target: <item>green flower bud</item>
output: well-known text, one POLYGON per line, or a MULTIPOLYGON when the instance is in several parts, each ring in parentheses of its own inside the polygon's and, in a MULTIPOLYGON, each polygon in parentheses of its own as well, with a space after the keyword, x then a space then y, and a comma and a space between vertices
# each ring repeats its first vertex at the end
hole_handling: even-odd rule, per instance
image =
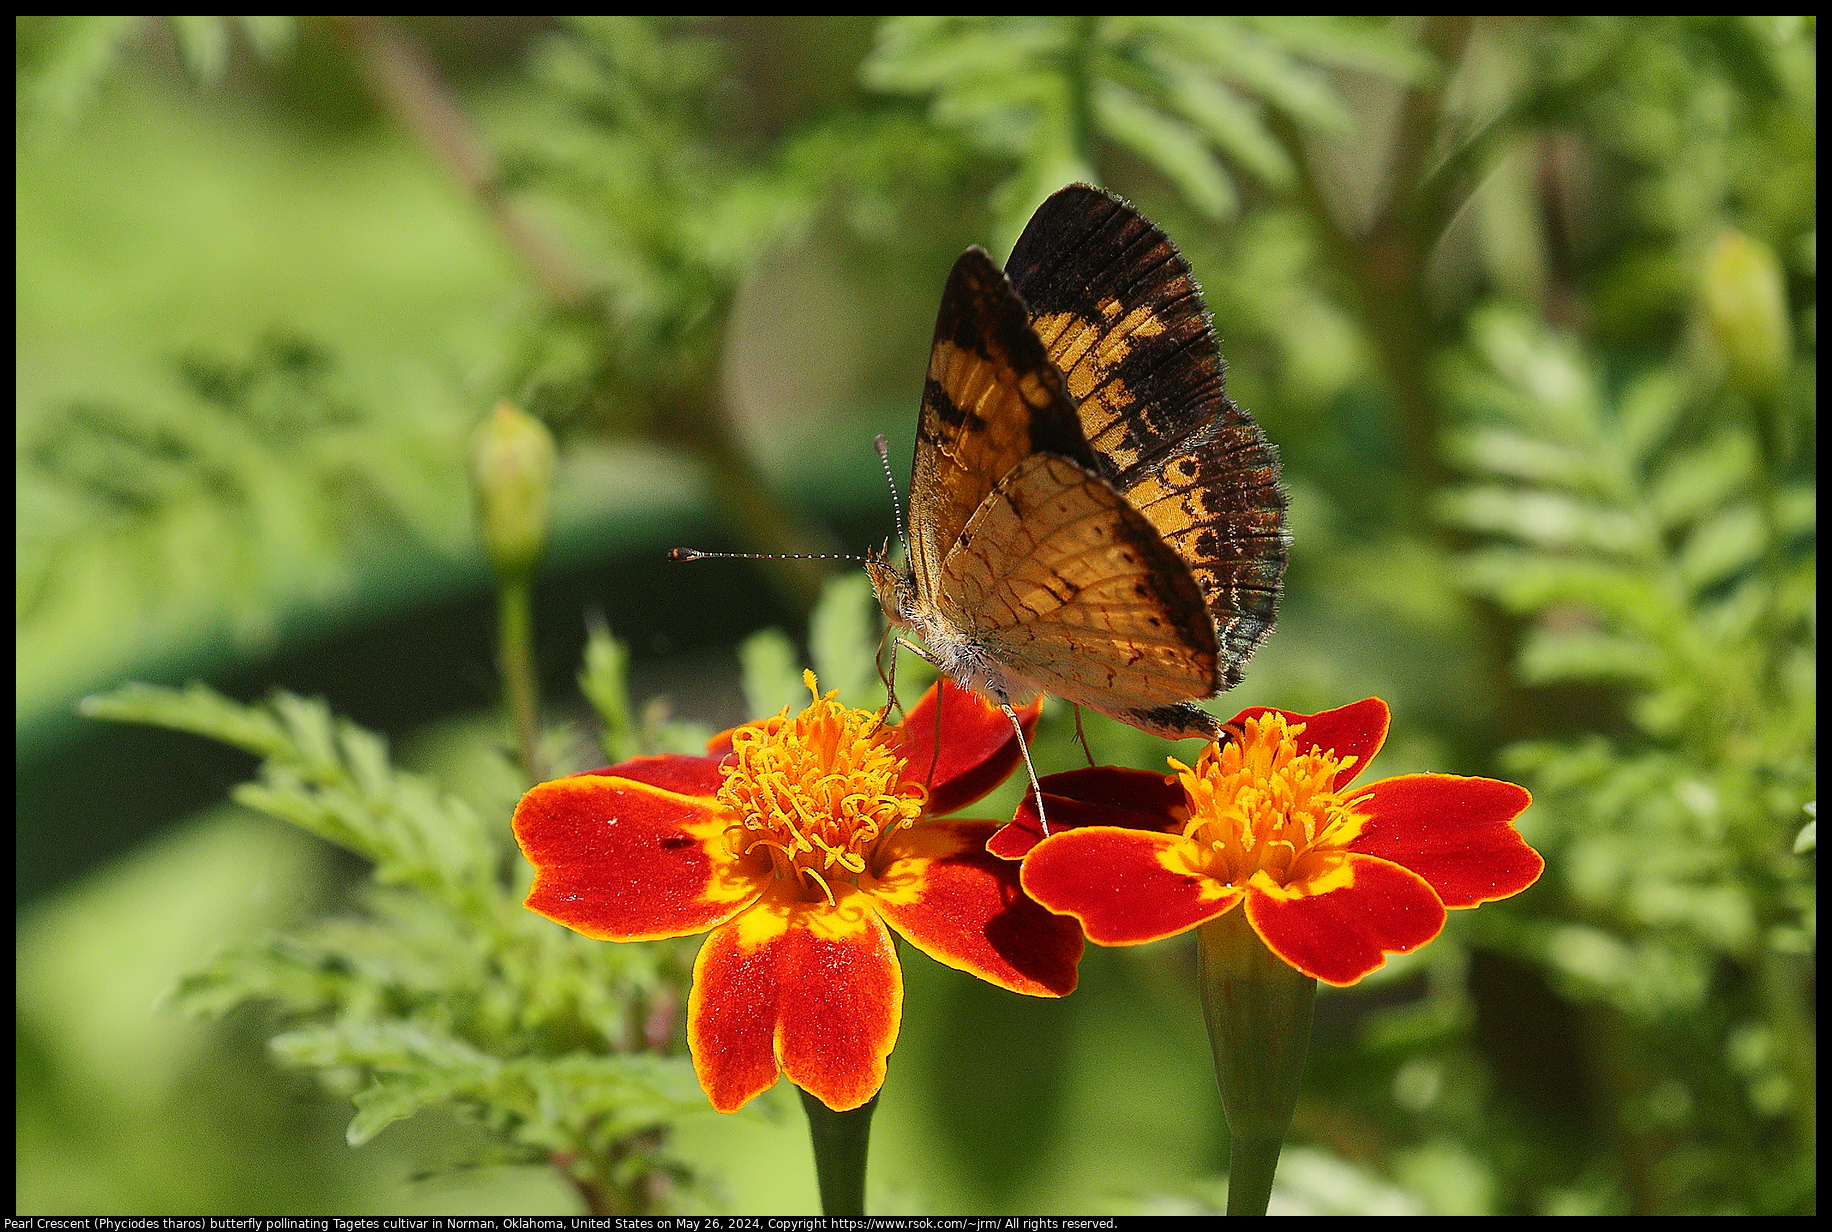
POLYGON ((1726 230, 1717 239, 1706 258, 1700 290, 1705 316, 1727 362, 1731 383, 1748 397, 1759 398, 1774 392, 1790 365, 1792 343, 1782 270, 1772 250, 1763 242, 1735 230, 1726 230))
POLYGON ((557 456, 553 437, 543 423, 506 402, 501 402, 475 435, 473 453, 473 476, 476 487, 482 542, 493 566, 505 579, 531 574, 542 553, 546 534, 551 480, 557 456))

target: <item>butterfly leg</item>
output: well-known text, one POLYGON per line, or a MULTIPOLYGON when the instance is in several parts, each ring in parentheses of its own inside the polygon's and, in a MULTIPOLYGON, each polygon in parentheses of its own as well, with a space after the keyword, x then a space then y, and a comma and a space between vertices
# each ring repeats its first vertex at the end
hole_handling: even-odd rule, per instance
POLYGON ((1082 709, 1078 703, 1071 703, 1077 737, 1082 747, 1090 768, 1095 765, 1083 728, 1081 715, 1082 709))
POLYGON ((1045 810, 1042 790, 1031 761, 1027 743, 1019 717, 1009 702, 1001 701, 1000 706, 1013 725, 1036 799, 1039 821, 1044 837, 1049 837, 1050 831, 1045 810))
POLYGON ((881 681, 887 688, 887 705, 880 717, 880 724, 893 710, 902 717, 907 717, 895 690, 896 659, 895 647, 892 648, 888 672, 885 666, 884 654, 886 646, 890 644, 891 630, 887 628, 881 640, 874 659, 874 664, 881 681))
POLYGON ((930 654, 921 647, 900 636, 896 640, 898 645, 910 651, 925 661, 938 668, 939 664, 930 654))
MULTIPOLYGON (((1037 803, 1039 820, 1045 837, 1050 833, 1043 803, 1043 792, 1031 761, 1027 742, 1019 719, 1014 709, 1005 698, 1001 697, 998 704, 1013 725, 1037 803)), ((934 658, 922 649, 902 637, 897 637, 897 643, 932 665, 940 667, 934 658)), ((940 746, 940 699, 938 694, 937 715, 937 730, 934 745, 938 758, 940 746)), ((931 766, 931 780, 934 771, 931 766)))
MULTIPOLYGON (((934 740, 932 744, 933 754, 925 783, 932 788, 935 771, 938 767, 941 744, 941 695, 938 690, 937 697, 934 740)), ((939 668, 939 664, 923 649, 899 636, 896 640, 896 645, 906 648, 923 660, 939 668)), ((890 674, 886 682, 891 702, 895 703, 894 681, 896 656, 893 646, 890 674)), ((907 720, 907 712, 897 703, 899 710, 907 720)))

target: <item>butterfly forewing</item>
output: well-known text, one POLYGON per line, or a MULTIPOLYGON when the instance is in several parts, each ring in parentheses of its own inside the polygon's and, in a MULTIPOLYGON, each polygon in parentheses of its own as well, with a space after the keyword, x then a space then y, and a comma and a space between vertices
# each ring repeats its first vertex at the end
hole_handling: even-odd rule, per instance
POLYGON ((1185 563, 1204 595, 1222 649, 1219 688, 1236 684, 1245 660, 1270 631, 1282 585, 1287 543, 1276 452, 1252 419, 1225 397, 1221 359, 1197 285, 1187 264, 1167 237, 1124 202, 1088 185, 1071 185, 1041 205, 1014 250, 1007 270, 1053 363, 1059 367, 1099 469, 1185 563))
POLYGON ((1178 448, 1192 433, 1214 421, 1224 400, 1221 362, 1200 295, 1186 264, 1165 236, 1122 202, 1087 185, 1074 185, 1057 192, 1038 209, 1014 249, 1006 272, 1032 315, 1032 322, 1076 401, 1086 437, 1123 491, 1137 466, 1178 448))
POLYGON ((1001 478, 1027 457, 1043 451, 1095 464, 1057 372, 1029 324, 1024 307, 982 249, 973 247, 957 260, 944 291, 920 411, 911 486, 911 563, 919 585, 931 597, 938 593, 943 559, 956 546, 967 523, 1001 478))

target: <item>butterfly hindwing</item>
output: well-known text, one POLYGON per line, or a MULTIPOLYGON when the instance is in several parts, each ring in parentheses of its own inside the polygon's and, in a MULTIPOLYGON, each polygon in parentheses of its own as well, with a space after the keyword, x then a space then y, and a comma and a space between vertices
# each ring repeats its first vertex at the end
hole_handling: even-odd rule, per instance
POLYGON ((1276 451, 1253 420, 1225 397, 1221 357, 1193 274, 1168 237, 1124 202, 1089 185, 1071 185, 1050 197, 1033 216, 1007 264, 1013 286, 1030 310, 1032 325, 1062 376, 1100 470, 1176 552, 1200 586, 1221 643, 1220 688, 1237 683, 1245 660, 1270 631, 1281 589, 1287 544, 1276 451))
POLYGON ((944 617, 1033 685, 1111 714, 1207 695, 1213 688, 1216 653, 1214 632, 1192 577, 1154 530, 1102 477, 1060 455, 1034 454, 1005 475, 971 518, 960 545, 944 560, 937 602, 944 617))

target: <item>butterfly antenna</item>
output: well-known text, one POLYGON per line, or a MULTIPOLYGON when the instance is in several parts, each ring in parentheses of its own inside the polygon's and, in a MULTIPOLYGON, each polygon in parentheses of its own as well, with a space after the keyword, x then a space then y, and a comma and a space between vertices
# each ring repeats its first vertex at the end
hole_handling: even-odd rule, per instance
POLYGON ((709 552, 688 548, 674 548, 669 551, 669 559, 673 561, 689 561, 705 559, 734 559, 789 560, 805 559, 854 561, 863 563, 868 559, 862 556, 845 554, 773 554, 709 552))
POLYGON ((875 444, 892 498, 897 531, 907 559, 909 552, 909 545, 905 529, 905 524, 899 495, 893 472, 888 459, 888 446, 887 439, 882 433, 875 438, 875 444))

